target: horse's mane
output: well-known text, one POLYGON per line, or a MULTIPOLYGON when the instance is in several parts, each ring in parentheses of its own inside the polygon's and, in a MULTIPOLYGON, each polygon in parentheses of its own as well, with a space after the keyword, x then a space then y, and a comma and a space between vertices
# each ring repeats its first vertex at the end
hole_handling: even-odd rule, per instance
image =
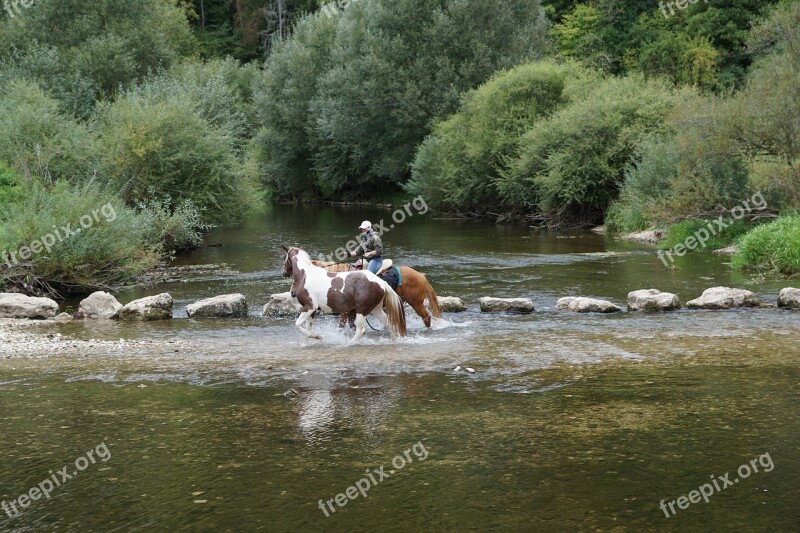
POLYGON ((347 263, 343 263, 329 262, 317 260, 311 260, 312 265, 322 268, 330 272, 348 272, 350 269, 350 265, 347 263))

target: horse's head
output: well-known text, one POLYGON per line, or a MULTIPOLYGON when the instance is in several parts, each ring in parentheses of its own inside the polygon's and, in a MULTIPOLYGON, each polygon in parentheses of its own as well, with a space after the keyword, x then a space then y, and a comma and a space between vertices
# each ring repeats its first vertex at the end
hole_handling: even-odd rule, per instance
POLYGON ((282 246, 286 253, 284 261, 283 270, 283 277, 287 278, 292 277, 293 273, 293 264, 292 259, 296 254, 297 248, 292 248, 290 249, 285 246, 282 246))

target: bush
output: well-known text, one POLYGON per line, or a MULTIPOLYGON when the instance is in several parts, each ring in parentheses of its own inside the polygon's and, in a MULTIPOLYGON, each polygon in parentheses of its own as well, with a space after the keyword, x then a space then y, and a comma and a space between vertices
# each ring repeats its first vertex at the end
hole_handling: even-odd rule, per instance
POLYGON ((625 170, 625 177, 613 215, 617 217, 612 227, 631 232, 630 224, 644 227, 671 223, 682 219, 706 217, 722 206, 736 205, 748 192, 748 161, 737 152, 734 142, 726 135, 720 122, 723 115, 719 98, 704 98, 691 91, 680 92, 681 106, 670 114, 665 132, 645 137, 639 142, 634 160, 625 170))
POLYGON ((18 186, 18 177, 4 164, 0 161, 0 221, 5 220, 10 214, 12 210, 12 206, 21 198, 23 193, 22 188, 18 186))
POLYGON ((216 127, 232 132, 237 139, 243 140, 249 137, 254 128, 256 121, 252 92, 254 81, 258 73, 258 67, 254 64, 242 66, 232 58, 210 60, 206 62, 184 61, 166 72, 150 76, 136 88, 126 92, 126 95, 134 95, 152 102, 180 99, 192 102, 196 110, 207 120, 216 127))
POLYGON ((677 99, 677 95, 660 82, 647 82, 640 78, 609 78, 593 86, 589 93, 557 111, 551 116, 534 124, 520 140, 519 151, 501 185, 502 199, 512 206, 538 205, 539 209, 555 218, 574 221, 599 223, 610 204, 617 197, 625 175, 625 170, 633 158, 640 139, 660 130, 667 112, 677 99))
POLYGON ((215 110, 214 103, 202 98, 193 101, 194 91, 180 89, 188 85, 176 82, 171 86, 176 90, 166 90, 160 79, 154 87, 149 85, 129 91, 113 103, 100 105, 96 124, 101 135, 102 171, 123 191, 123 197, 133 205, 152 196, 172 198, 178 202, 189 200, 204 211, 209 223, 236 223, 257 203, 257 184, 254 166, 241 138, 243 116, 232 110, 215 110))
POLYGON ((647 229, 650 224, 642 205, 634 203, 615 201, 610 206, 606 214, 605 222, 607 232, 612 235, 621 233, 641 231, 647 229))
MULTIPOLYGON (((550 115, 569 100, 568 86, 586 78, 595 78, 589 72, 575 65, 559 65, 549 62, 526 64, 498 74, 476 90, 464 94, 460 111, 436 125, 433 132, 420 147, 412 167, 412 180, 404 187, 410 194, 424 196, 428 202, 464 208, 497 203, 499 194, 497 182, 506 171, 509 158, 515 154, 520 137, 540 119, 550 115)), ((508 192, 504 188, 506 181, 500 184, 502 191, 508 192)))
POLYGON ((753 269, 765 271, 774 271, 789 275, 800 273, 800 215, 788 215, 780 218, 774 222, 756 227, 738 240, 737 244, 738 252, 734 255, 732 263, 735 268, 744 269, 753 269))
POLYGON ((31 180, 25 184, 26 195, 13 205, 7 219, 0 229, 0 250, 15 255, 18 262, 4 259, 0 264, 0 278, 31 292, 44 292, 79 293, 108 288, 130 281, 146 270, 155 266, 160 257, 161 247, 153 243, 146 244, 148 231, 145 218, 125 206, 121 199, 92 181, 85 184, 71 184, 65 181, 57 181, 50 190, 37 180, 31 180), (42 247, 28 259, 21 258, 20 251, 24 245, 36 252, 34 241, 51 245, 42 247), (64 227, 68 225, 74 234, 70 236, 64 227))
POLYGON ((203 233, 213 227, 203 223, 200 210, 189 200, 185 201, 173 208, 171 198, 165 198, 160 200, 152 198, 138 204, 137 209, 143 219, 146 229, 145 242, 156 245, 161 245, 165 252, 170 253, 181 250, 189 250, 199 247, 203 240, 203 233))
POLYGON ((94 164, 95 138, 87 128, 61 112, 59 103, 43 91, 36 83, 15 79, 0 88, 0 161, 5 161, 21 175, 28 178, 41 177, 51 180, 60 178, 69 179, 83 179, 91 174, 94 164))

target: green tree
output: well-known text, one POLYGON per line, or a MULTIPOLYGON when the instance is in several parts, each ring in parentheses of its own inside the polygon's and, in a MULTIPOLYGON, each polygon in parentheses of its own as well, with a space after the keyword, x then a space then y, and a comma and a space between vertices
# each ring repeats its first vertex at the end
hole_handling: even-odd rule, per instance
POLYGON ((62 102, 69 111, 85 118, 90 115, 95 100, 111 98, 120 86, 127 87, 154 71, 167 68, 192 50, 193 41, 184 10, 167 0, 144 0, 133 2, 126 0, 37 0, 35 9, 28 9, 23 16, 0 19, 0 71, 13 72, 14 76, 32 78, 62 102))
POLYGON ((264 184, 280 195, 297 197, 303 195, 315 196, 320 194, 312 167, 313 150, 318 144, 315 132, 316 115, 310 108, 323 74, 330 68, 331 43, 333 42, 338 20, 317 13, 301 20, 293 36, 289 39, 277 42, 268 59, 263 74, 256 82, 255 95, 256 109, 262 126, 257 135, 260 166, 264 184))
POLYGON ((597 7, 580 4, 575 6, 574 10, 563 17, 563 21, 553 27, 551 33, 555 39, 559 50, 562 55, 573 58, 577 57, 584 58, 586 53, 591 53, 597 49, 597 41, 600 37, 598 31, 603 19, 602 14, 597 7))
POLYGON ((266 181, 282 196, 308 189, 303 173, 309 159, 313 162, 313 189, 326 196, 336 193, 374 195, 374 188, 396 188, 409 177, 411 159, 435 119, 456 110, 460 93, 487 80, 495 70, 510 67, 541 52, 544 46, 544 17, 539 5, 526 0, 462 2, 451 0, 439 3, 422 0, 358 0, 337 15, 318 14, 300 25, 288 43, 277 46, 267 64, 263 94, 262 164, 266 172, 266 181), (319 30, 320 37, 305 34, 319 30))

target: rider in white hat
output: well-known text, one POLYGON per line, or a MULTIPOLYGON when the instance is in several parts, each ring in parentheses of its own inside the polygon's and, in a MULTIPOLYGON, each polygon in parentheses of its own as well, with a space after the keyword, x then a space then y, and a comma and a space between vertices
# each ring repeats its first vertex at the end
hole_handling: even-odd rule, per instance
POLYGON ((348 252, 348 256, 356 256, 360 255, 369 260, 368 268, 372 273, 377 273, 383 263, 382 256, 383 247, 381 239, 378 234, 373 232, 371 221, 366 220, 358 227, 361 231, 361 243, 356 250, 352 252, 348 252))

